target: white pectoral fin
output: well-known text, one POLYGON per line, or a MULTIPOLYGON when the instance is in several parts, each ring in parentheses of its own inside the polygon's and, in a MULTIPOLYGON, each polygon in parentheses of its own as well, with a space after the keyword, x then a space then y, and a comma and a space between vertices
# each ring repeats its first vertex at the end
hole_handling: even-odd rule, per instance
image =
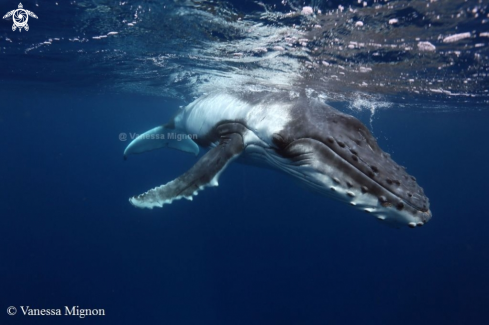
POLYGON ((175 129, 170 129, 163 126, 159 126, 148 131, 134 138, 124 151, 124 158, 127 158, 128 155, 141 153, 167 147, 179 150, 197 155, 199 152, 199 146, 192 140, 190 136, 175 129))
POLYGON ((219 144, 208 152, 188 171, 174 180, 129 199, 130 203, 137 207, 144 208, 162 207, 165 204, 171 203, 174 200, 185 198, 189 200, 206 186, 217 186, 219 176, 229 163, 240 154, 244 148, 243 139, 240 134, 234 133, 222 137, 219 144))

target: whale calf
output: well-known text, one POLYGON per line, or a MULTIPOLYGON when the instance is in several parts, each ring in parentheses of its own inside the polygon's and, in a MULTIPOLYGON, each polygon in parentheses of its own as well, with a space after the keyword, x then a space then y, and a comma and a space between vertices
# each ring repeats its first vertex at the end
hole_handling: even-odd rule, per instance
POLYGON ((304 95, 291 99, 288 94, 263 92, 211 93, 201 97, 180 110, 169 123, 150 130, 133 140, 125 149, 124 157, 166 147, 173 148, 198 155, 200 148, 210 149, 189 170, 172 181, 130 198, 130 203, 137 207, 146 208, 160 207, 180 198, 190 199, 207 186, 217 186, 219 177, 229 163, 235 161, 277 169, 295 178, 312 190, 349 204, 373 216, 384 223, 398 227, 404 225, 414 228, 425 224, 431 217, 428 199, 414 177, 410 175, 379 147, 375 139, 365 125, 352 116, 345 114, 318 100, 308 98, 304 95))

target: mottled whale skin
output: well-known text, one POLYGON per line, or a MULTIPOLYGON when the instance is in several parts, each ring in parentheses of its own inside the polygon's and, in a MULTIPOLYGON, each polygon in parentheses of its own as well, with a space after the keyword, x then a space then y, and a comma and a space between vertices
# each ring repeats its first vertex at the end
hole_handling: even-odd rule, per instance
POLYGON ((406 224, 412 228, 424 225, 431 217, 428 199, 414 177, 407 174, 404 168, 395 163, 387 153, 383 152, 370 132, 358 119, 342 113, 320 101, 302 96, 291 99, 287 93, 265 93, 261 92, 235 93, 206 94, 180 110, 170 122, 148 131, 131 142, 126 149, 124 155, 144 152, 164 147, 169 147, 197 154, 199 147, 209 149, 191 169, 171 182, 130 198, 130 202, 137 207, 146 208, 160 207, 177 199, 183 198, 190 199, 206 186, 217 186, 219 175, 233 159, 245 163, 274 168, 294 177, 314 191, 349 204, 374 216, 387 224, 398 227, 406 224), (183 140, 156 139, 155 134, 166 134, 170 132, 189 136, 183 140))

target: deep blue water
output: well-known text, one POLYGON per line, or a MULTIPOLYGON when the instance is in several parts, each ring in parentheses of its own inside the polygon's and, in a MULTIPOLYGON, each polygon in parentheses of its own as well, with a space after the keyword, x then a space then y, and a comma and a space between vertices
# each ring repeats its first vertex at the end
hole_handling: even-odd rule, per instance
MULTIPOLYGON (((60 50, 66 68, 32 78, 20 74, 22 67, 60 67, 42 55, 12 54, 8 48, 1 58, 0 126, 0 324, 213 324, 485 324, 489 316, 489 252, 488 173, 489 147, 486 142, 489 113, 481 104, 443 102, 444 110, 400 108, 396 105, 375 112, 373 129, 381 147, 418 179, 430 199, 433 218, 425 227, 414 229, 396 229, 385 227, 366 214, 298 187, 292 180, 273 171, 233 163, 222 175, 219 187, 205 189, 191 202, 182 199, 155 211, 133 208, 126 199, 175 178, 193 165, 196 157, 172 150, 160 150, 122 160, 122 154, 127 143, 117 139, 120 133, 140 133, 168 120, 184 100, 103 88, 115 77, 104 69, 83 73, 82 64, 60 50), (20 306, 35 308, 60 308, 77 305, 83 308, 105 308, 106 317, 29 317, 21 315, 20 306), (16 306, 20 313, 10 317, 6 312, 8 306, 16 306)), ((13 36, 8 23, 2 25, 3 38, 13 36)), ((368 124, 368 116, 350 111, 368 124)), ((415 95, 406 99, 397 96, 398 102, 415 100, 415 95)), ((29 32, 35 35, 35 20, 29 32)), ((7 10, 16 7, 9 2, 7 10)))
MULTIPOLYGON (((91 323, 242 324, 352 324, 362 322, 370 324, 482 324, 487 315, 489 259, 486 162, 489 157, 489 149, 484 143, 488 113, 412 113, 405 111, 379 111, 373 126, 389 138, 378 138, 381 145, 390 149, 395 159, 410 168, 424 187, 432 202, 433 219, 422 229, 392 229, 379 224, 359 211, 300 189, 287 178, 275 172, 235 164, 223 174, 219 187, 202 191, 193 202, 181 201, 154 211, 134 209, 126 200, 129 196, 176 177, 195 162, 195 157, 171 150, 154 152, 122 161, 123 143, 118 140, 118 133, 149 128, 167 117, 159 99, 117 95, 89 96, 47 94, 26 98, 14 92, 5 97, 0 133, 2 141, 1 198, 1 307, 26 305, 48 308, 69 305, 106 308, 106 318, 85 320, 91 323)), ((40 323, 44 324, 76 322, 72 319, 10 317, 1 312, 2 324, 40 323)))

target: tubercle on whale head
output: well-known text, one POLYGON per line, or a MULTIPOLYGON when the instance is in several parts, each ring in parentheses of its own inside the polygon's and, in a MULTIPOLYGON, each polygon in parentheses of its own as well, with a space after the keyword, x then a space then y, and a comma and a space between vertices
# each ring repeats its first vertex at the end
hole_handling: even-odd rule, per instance
POLYGON ((396 226, 406 225, 412 228, 424 225, 432 216, 428 199, 414 177, 409 174, 378 146, 377 142, 365 125, 352 116, 344 114, 323 103, 312 101, 300 103, 295 111, 296 117, 281 131, 273 135, 272 140, 280 154, 290 159, 297 166, 308 166, 308 181, 313 188, 329 196, 347 203, 372 215, 384 223, 396 226), (299 109, 307 105, 307 109, 299 109))

